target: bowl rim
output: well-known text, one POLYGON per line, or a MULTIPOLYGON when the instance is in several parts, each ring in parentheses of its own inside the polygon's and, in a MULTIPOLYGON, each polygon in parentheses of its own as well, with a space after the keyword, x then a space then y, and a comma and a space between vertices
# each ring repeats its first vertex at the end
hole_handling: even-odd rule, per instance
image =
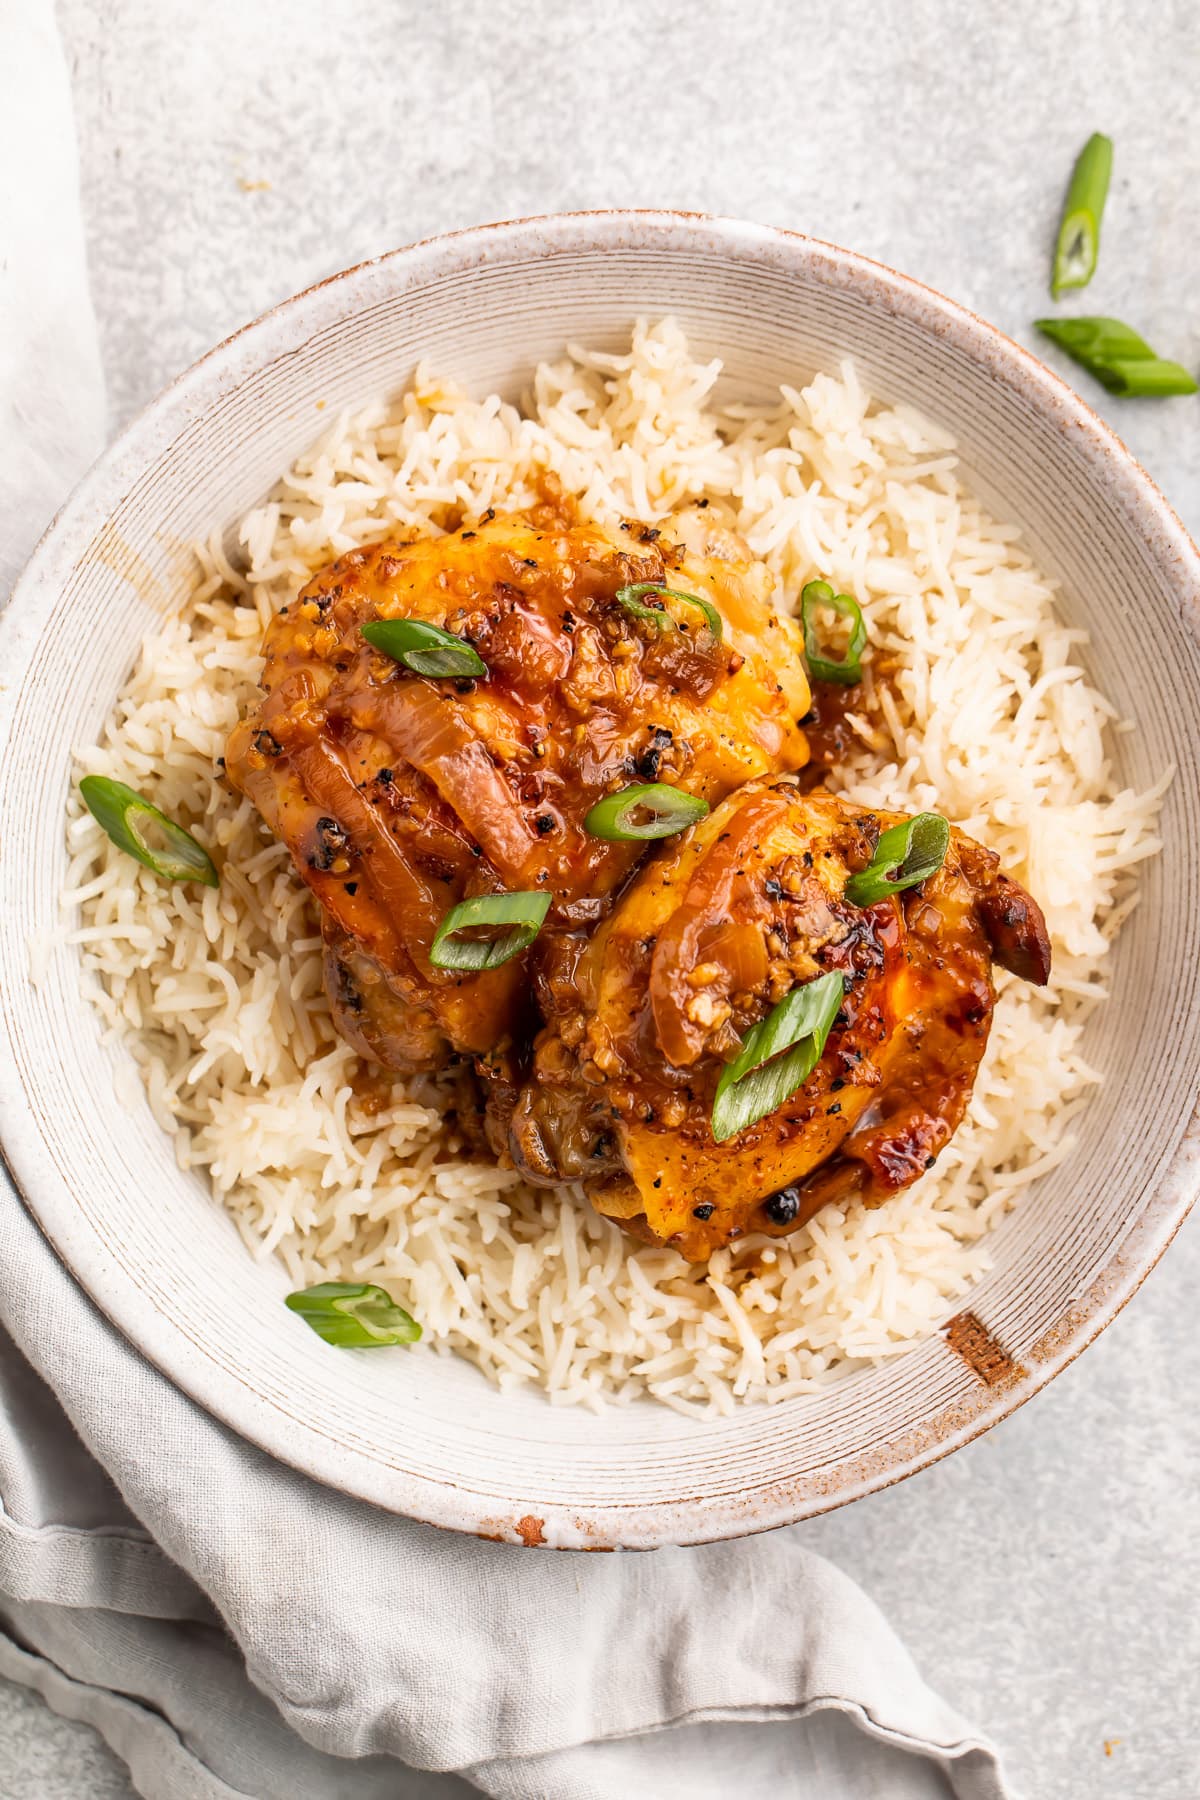
MULTIPOLYGON (((306 337, 305 321, 351 317, 378 276, 392 293, 490 261, 529 261, 534 250, 600 249, 627 234, 656 238, 658 250, 702 245, 731 259, 773 262, 784 268, 824 264, 843 280, 869 284, 925 329, 938 331, 1027 391, 1040 409, 1081 434, 1120 492, 1131 522, 1157 565, 1175 564, 1169 578, 1187 628, 1200 641, 1200 553, 1168 501, 1115 432, 1061 377, 995 326, 926 284, 854 251, 784 228, 695 212, 617 208, 520 217, 438 234, 352 265, 300 290, 223 339, 173 379, 128 422, 54 515, 17 580, 0 619, 0 666, 17 666, 37 630, 53 569, 70 570, 139 474, 178 438, 197 405, 287 352, 274 335, 306 337)), ((607 1522, 584 1532, 591 1547, 651 1547, 735 1538, 818 1515, 925 1469, 1009 1416, 1086 1348, 1132 1297, 1178 1230, 1200 1190, 1200 1097, 1136 1218, 1090 1286, 1027 1355, 1018 1380, 980 1391, 938 1433, 929 1426, 886 1465, 868 1463, 830 1492, 800 1492, 802 1478, 778 1482, 749 1510, 733 1497, 692 1510, 652 1502, 594 1509, 607 1522)), ((148 1362, 210 1414, 274 1457, 332 1488, 428 1523, 522 1543, 581 1542, 578 1508, 538 1502, 543 1517, 499 1517, 457 1489, 406 1484, 390 1469, 384 1486, 313 1429, 281 1414, 273 1430, 269 1408, 233 1405, 224 1374, 205 1358, 171 1351, 127 1319, 84 1232, 51 1225, 24 1173, 43 1134, 18 1082, 0 1068, 0 1157, 26 1206, 79 1286, 148 1362)), ((15 682, 0 686, 0 749, 6 738, 15 682)))

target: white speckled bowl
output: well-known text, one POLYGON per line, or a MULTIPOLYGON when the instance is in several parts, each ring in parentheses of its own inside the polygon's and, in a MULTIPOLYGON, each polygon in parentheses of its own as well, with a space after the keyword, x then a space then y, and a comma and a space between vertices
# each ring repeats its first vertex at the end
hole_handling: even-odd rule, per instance
POLYGON ((1200 644, 1200 557, 1153 485, 1109 431, 1055 376, 989 326, 918 284, 842 250, 758 226, 672 214, 610 213, 525 221, 442 238, 361 266, 290 301, 209 354, 152 404, 89 475, 50 529, 21 581, 0 634, 0 851, 2 858, 0 1129, 6 1158, 35 1216, 79 1281, 139 1349, 184 1390, 259 1445, 328 1484, 438 1525, 554 1546, 650 1546, 731 1536, 796 1520, 891 1482, 955 1448, 1035 1392, 1103 1327, 1151 1268, 1189 1207, 1197 1179, 1196 1095, 1200 1084, 1200 644), (144 1106, 113 1132, 113 1065, 79 989, 75 955, 59 951, 43 986, 29 984, 25 932, 56 923, 70 746, 93 738, 149 624, 184 598, 180 546, 241 515, 320 429, 322 415, 403 385, 422 356, 482 391, 516 392, 537 361, 570 340, 618 348, 636 314, 681 318, 699 354, 725 358, 729 388, 753 398, 851 354, 878 397, 914 403, 956 434, 972 477, 1001 516, 1020 522, 1047 569, 1063 581, 1065 610, 1092 631, 1091 670, 1140 730, 1120 741, 1125 776, 1147 784, 1173 761, 1181 771, 1164 810, 1165 851, 1144 876, 1142 902, 1119 942, 1112 1003, 1097 1020, 1087 1048, 1111 1081, 1083 1121, 1079 1151, 998 1228, 994 1270, 971 1297, 976 1367, 939 1335, 888 1367, 850 1379, 820 1397, 697 1424, 648 1405, 595 1417, 551 1407, 536 1393, 500 1397, 460 1360, 333 1354, 281 1305, 283 1270, 254 1264, 201 1181, 177 1171, 170 1146, 144 1106))

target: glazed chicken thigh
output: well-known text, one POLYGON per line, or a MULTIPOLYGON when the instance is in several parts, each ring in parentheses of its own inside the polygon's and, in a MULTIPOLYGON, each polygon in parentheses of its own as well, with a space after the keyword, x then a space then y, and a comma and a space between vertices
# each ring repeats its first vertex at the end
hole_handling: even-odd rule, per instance
POLYGON ((630 522, 611 532, 576 522, 550 499, 525 514, 485 518, 444 537, 403 537, 349 553, 314 578, 266 628, 262 700, 229 738, 226 774, 284 842, 321 907, 327 984, 340 1031, 363 1053, 395 1071, 434 1070, 458 1054, 498 1054, 529 1025, 532 995, 526 957, 466 973, 430 963, 433 939, 450 909, 472 896, 509 892, 552 896, 538 949, 601 919, 647 845, 592 835, 583 822, 597 801, 629 784, 663 782, 714 804, 747 780, 803 766, 808 750, 798 723, 810 700, 797 629, 769 605, 771 579, 739 540, 710 527, 700 508, 672 523, 670 533, 630 522), (364 624, 404 619, 450 632, 482 661, 483 671, 465 676, 422 674, 364 639, 364 624))
POLYGON ((515 1163, 535 1182, 581 1180, 594 1206, 645 1238, 670 1244, 695 1261, 746 1231, 792 1231, 832 1198, 880 1200, 918 1178, 946 1144, 962 1117, 988 1036, 994 1000, 992 958, 1036 983, 1049 976, 1049 947, 1041 912, 1022 888, 999 873, 996 855, 954 831, 943 865, 921 884, 866 905, 851 903, 846 882, 870 865, 882 831, 898 822, 787 777, 749 782, 688 832, 659 849, 631 881, 614 912, 591 937, 562 935, 547 949, 538 983, 546 1025, 536 1042, 530 1078, 515 1091, 499 1083, 491 1103, 493 1141, 506 1140, 515 1163), (790 993, 835 971, 843 980, 836 1016, 815 1069, 775 1110, 718 1141, 713 1116, 718 1080, 748 1033, 790 993))

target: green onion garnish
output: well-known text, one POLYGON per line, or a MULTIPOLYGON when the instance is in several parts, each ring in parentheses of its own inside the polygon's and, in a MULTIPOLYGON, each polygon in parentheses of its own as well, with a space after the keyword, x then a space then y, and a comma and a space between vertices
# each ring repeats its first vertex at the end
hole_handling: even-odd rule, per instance
POLYGON ((723 621, 716 607, 707 599, 688 593, 669 589, 657 583, 649 582, 622 587, 616 591, 615 599, 634 617, 657 626, 658 630, 669 631, 680 628, 661 601, 671 599, 691 606, 701 611, 710 632, 719 641, 723 636, 723 621), (652 595, 661 603, 657 606, 645 604, 643 596, 652 595))
POLYGON ((722 1142, 776 1110, 807 1078, 820 1059, 843 998, 844 982, 841 973, 824 974, 794 990, 748 1033, 736 1058, 725 1067, 718 1083, 712 1111, 711 1128, 714 1141, 722 1142))
POLYGON ((1113 148, 1110 138, 1098 133, 1090 137, 1076 161, 1068 189, 1056 243, 1051 282, 1051 294, 1056 300, 1063 290, 1085 288, 1095 271, 1099 250, 1101 221, 1111 175, 1113 148))
POLYGON ((79 791, 88 810, 118 847, 165 879, 174 881, 197 880, 211 887, 219 887, 220 877, 211 857, 191 834, 123 783, 106 777, 88 776, 80 780, 79 791), (158 837, 162 846, 156 849, 148 833, 158 837))
POLYGON ((1038 330, 1062 347, 1075 362, 1089 371, 1109 392, 1124 396, 1161 396, 1193 394, 1200 390, 1194 376, 1180 364, 1159 357, 1133 329, 1118 320, 1104 317, 1084 317, 1067 319, 1044 319, 1035 321, 1038 330))
POLYGON ((922 813, 881 833, 871 865, 850 878, 844 889, 845 897, 856 906, 867 907, 918 884, 936 872, 944 862, 950 842, 950 828, 946 819, 935 813, 922 813))
POLYGON ((551 904, 549 892, 518 891, 471 897, 451 908, 439 926, 429 953, 429 963, 438 968, 477 971, 498 967, 524 951, 536 938, 551 904), (510 927, 498 936, 483 938, 462 936, 462 932, 483 926, 510 927))
POLYGON ((708 814, 710 809, 707 802, 668 784, 652 783, 627 787, 606 797, 591 808, 584 818, 584 828, 592 836, 614 841, 625 841, 667 838, 680 833, 708 814))
POLYGON ((378 1285, 326 1282, 287 1295, 284 1304, 301 1316, 326 1343, 344 1347, 381 1347, 415 1342, 422 1337, 421 1326, 378 1285))
POLYGON ((479 678, 488 676, 487 666, 472 646, 463 639, 439 627, 414 619, 399 618, 371 621, 361 627, 363 637, 374 647, 416 673, 429 677, 479 678))
POLYGON ((812 580, 804 586, 801 598, 801 619, 804 635, 805 653, 811 675, 817 680, 852 685, 862 678, 861 655, 868 641, 867 628, 858 603, 849 595, 835 593, 830 583, 823 580, 812 580), (828 610, 851 621, 851 634, 842 659, 833 660, 822 652, 816 617, 820 609, 828 610))

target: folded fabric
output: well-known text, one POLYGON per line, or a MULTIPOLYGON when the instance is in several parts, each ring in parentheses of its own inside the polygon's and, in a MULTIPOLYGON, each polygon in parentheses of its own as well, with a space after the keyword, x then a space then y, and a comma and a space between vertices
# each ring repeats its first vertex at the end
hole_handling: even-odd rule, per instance
MULTIPOLYGON (((741 1793, 800 1795, 960 1795, 965 1800, 998 1800, 1004 1793, 993 1754, 928 1688, 870 1600, 790 1531, 723 1545, 634 1556, 532 1553, 425 1529, 321 1488, 247 1445, 175 1390, 126 1344, 63 1270, 6 1183, 0 1197, 2 1393, 0 1579, 13 1642, 42 1660, 34 1684, 106 1733, 153 1797, 175 1793, 171 1770, 186 1751, 217 1785, 193 1791, 277 1797, 404 1794, 399 1766, 460 1773, 486 1792, 506 1796, 726 1795, 735 1776, 741 1793), (14 1343, 54 1387, 67 1416, 14 1350, 14 1343)), ((5 1671, 29 1679, 10 1646, 5 1671)))
MULTIPOLYGON (((0 1673, 34 1687, 60 1712, 92 1723, 126 1762, 142 1795, 300 1800, 450 1796, 478 1790, 515 1800, 810 1795, 821 1800, 1004 1799, 995 1752, 929 1689, 873 1603, 790 1530, 737 1543, 635 1556, 534 1553, 432 1531, 324 1489, 244 1443, 171 1386, 124 1341, 62 1267, 8 1180, 0 1184, 0 1673)), ((103 395, 83 262, 67 87, 48 0, 15 0, 0 19, 0 130, 8 139, 0 214, 0 555, 13 565, 98 445, 103 395), (51 299, 45 260, 49 243, 56 258, 51 299)))

